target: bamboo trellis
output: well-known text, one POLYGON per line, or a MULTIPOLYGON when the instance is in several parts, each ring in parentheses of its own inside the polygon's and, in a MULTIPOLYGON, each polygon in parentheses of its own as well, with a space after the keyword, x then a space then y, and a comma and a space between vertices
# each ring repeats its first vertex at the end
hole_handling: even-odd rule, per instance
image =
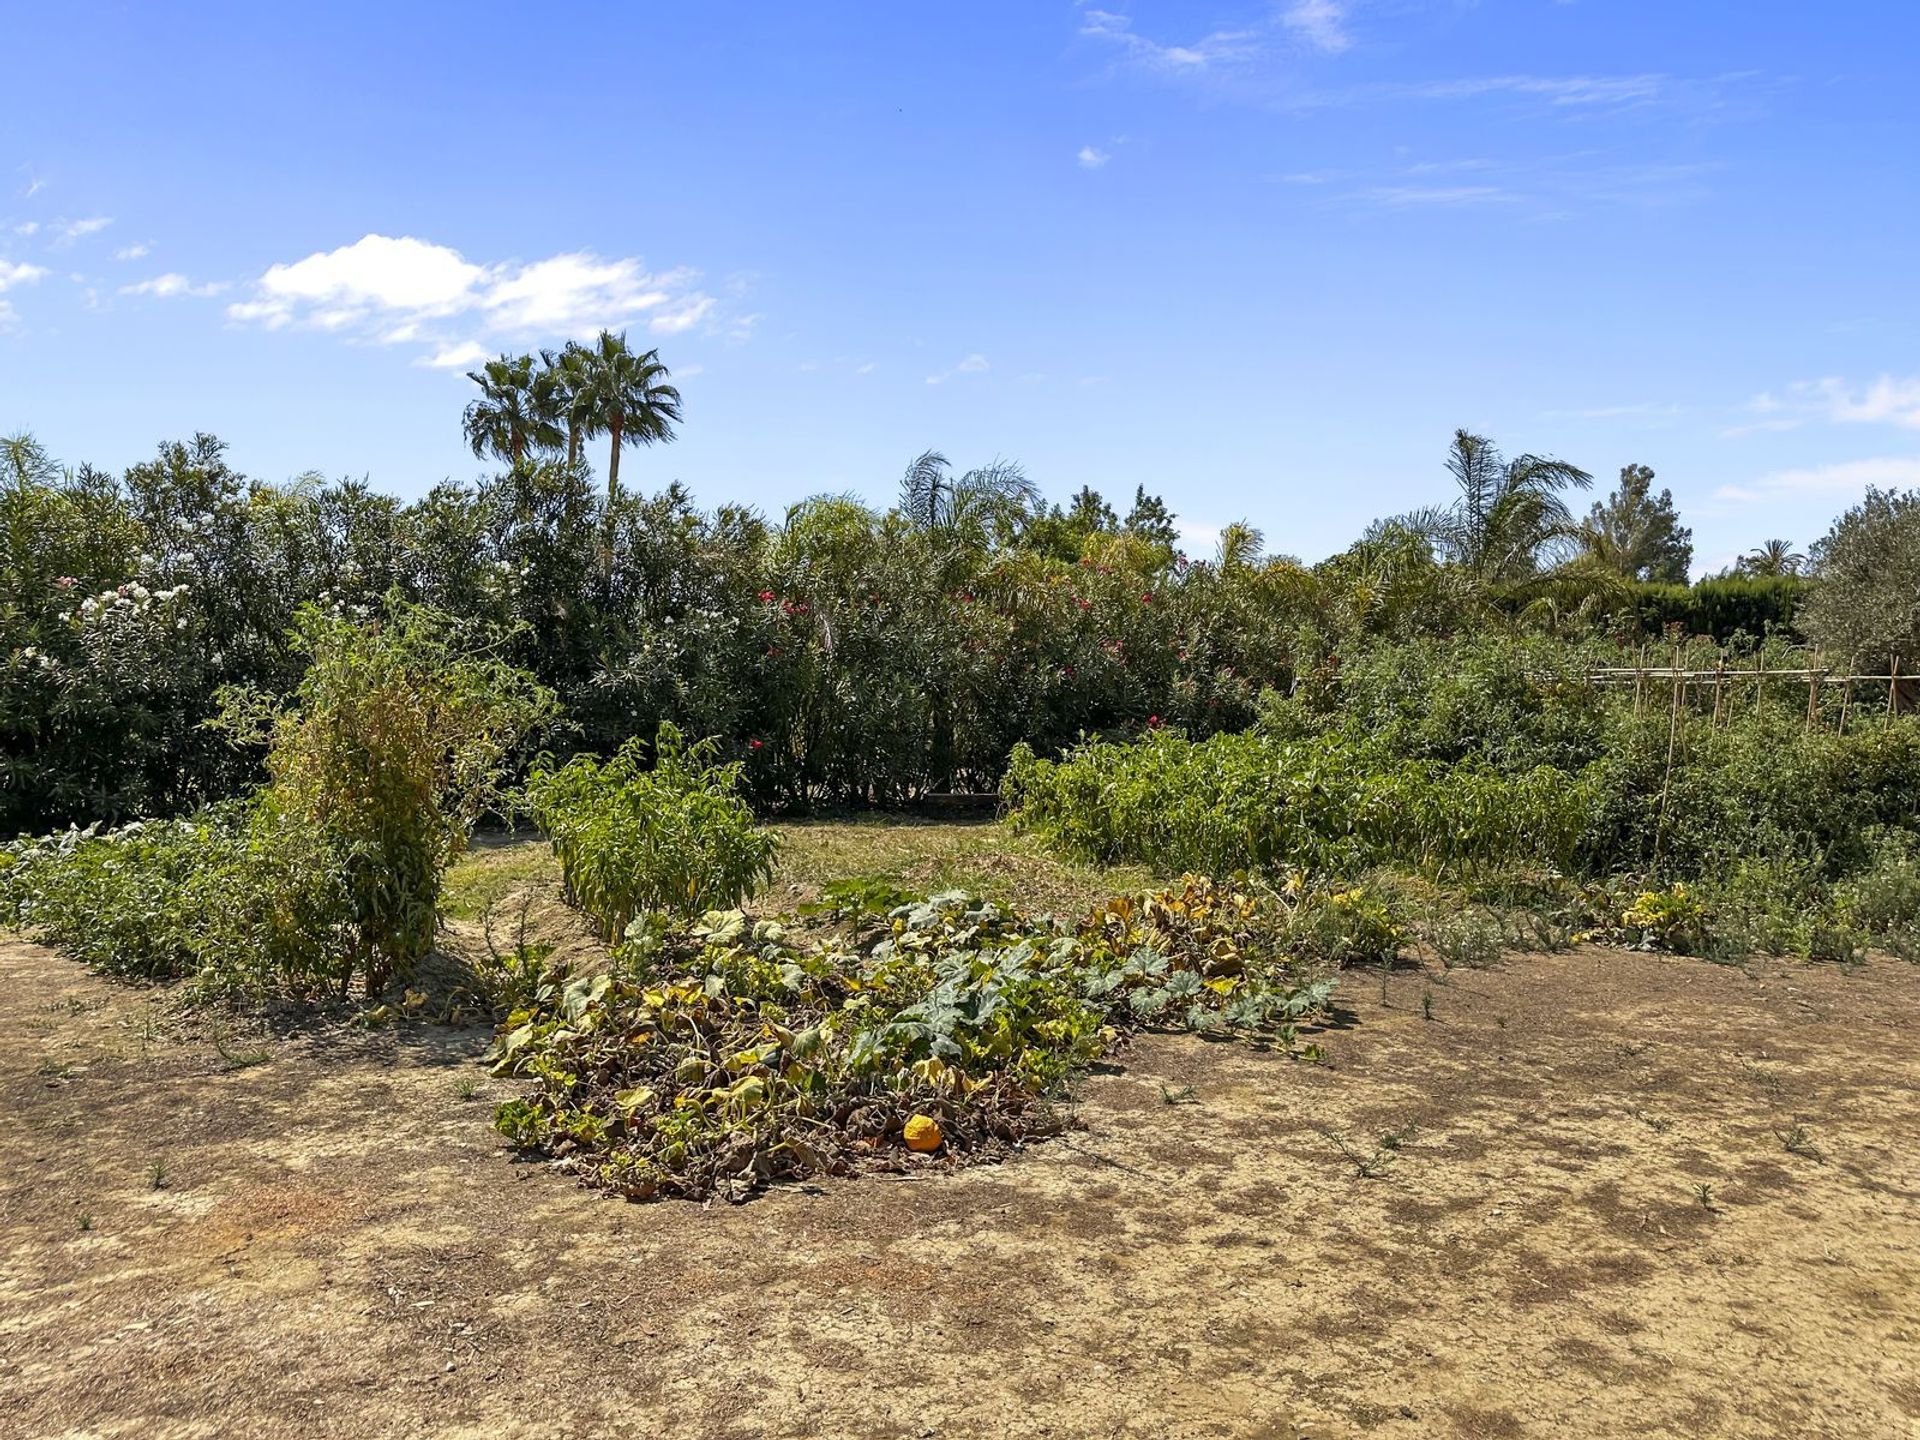
POLYGON ((1891 662, 1888 673, 1839 672, 1818 665, 1768 669, 1757 656, 1753 668, 1733 668, 1722 658, 1711 667, 1682 666, 1676 653, 1671 663, 1593 667, 1584 673, 1587 683, 1600 686, 1633 686, 1636 712, 1644 711, 1650 696, 1660 687, 1670 687, 1672 709, 1676 715, 1689 704, 1696 687, 1710 697, 1714 724, 1731 718, 1732 709, 1743 693, 1757 702, 1768 682, 1803 684, 1808 687, 1807 722, 1810 727, 1822 720, 1822 691, 1841 686, 1838 724, 1843 732, 1851 713, 1857 688, 1866 685, 1877 693, 1884 686, 1886 713, 1904 714, 1915 703, 1906 692, 1920 677, 1903 671, 1898 658, 1891 662))

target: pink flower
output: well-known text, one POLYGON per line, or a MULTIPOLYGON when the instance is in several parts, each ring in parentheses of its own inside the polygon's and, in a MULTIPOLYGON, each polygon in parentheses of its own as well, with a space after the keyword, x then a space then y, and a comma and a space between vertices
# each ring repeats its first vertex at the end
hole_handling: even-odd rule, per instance
POLYGON ((1159 728, 1162 724, 1160 715, 1154 714, 1148 717, 1148 724, 1150 728, 1159 728))
POLYGON ((70 576, 59 576, 54 582, 57 587, 63 589, 70 589, 78 583, 76 577, 70 576))
POLYGON ((771 603, 775 598, 774 593, 770 590, 763 590, 758 593, 758 599, 763 603, 771 603))
POLYGON ((759 739, 755 738, 749 740, 749 747, 753 750, 759 750, 764 748, 764 742, 759 739))

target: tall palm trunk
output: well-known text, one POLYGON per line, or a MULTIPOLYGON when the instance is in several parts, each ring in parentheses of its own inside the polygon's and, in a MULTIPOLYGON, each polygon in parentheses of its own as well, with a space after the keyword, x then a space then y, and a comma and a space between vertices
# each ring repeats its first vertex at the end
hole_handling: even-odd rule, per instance
POLYGON ((608 490, 609 520, 611 522, 611 511, 618 493, 624 415, 615 410, 608 418, 608 427, 611 444, 608 490))

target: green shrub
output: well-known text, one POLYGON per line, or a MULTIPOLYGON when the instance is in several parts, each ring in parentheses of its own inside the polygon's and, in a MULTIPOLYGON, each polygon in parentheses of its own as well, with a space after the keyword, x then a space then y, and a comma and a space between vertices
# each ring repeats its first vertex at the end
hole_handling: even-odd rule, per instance
POLYGON ((559 857, 570 898, 596 920, 609 942, 620 937, 635 918, 652 911, 683 917, 736 906, 770 876, 777 838, 755 825, 752 812, 738 794, 742 765, 715 761, 716 747, 710 740, 688 745, 674 726, 663 723, 653 746, 632 740, 607 761, 583 755, 557 767, 547 761, 536 765, 526 787, 529 808, 559 857))
POLYGON ((1836 908, 1861 934, 1905 958, 1920 958, 1920 839, 1902 831, 1884 831, 1872 838, 1873 854, 1868 866, 1837 886, 1836 908))
POLYGON ((1665 889, 1641 891, 1621 915, 1620 926, 1629 945, 1634 948, 1663 951, 1684 955, 1702 955, 1709 941, 1709 909, 1698 893, 1682 882, 1665 889))
POLYGON ((269 782, 249 800, 184 821, 139 822, 105 834, 81 832, 12 846, 0 878, 0 896, 24 926, 106 971, 160 977, 192 974, 220 988, 348 989, 357 978, 370 996, 409 971, 434 941, 441 874, 480 816, 497 801, 509 750, 551 711, 551 698, 527 676, 458 642, 443 616, 397 606, 381 621, 360 625, 313 610, 303 613, 298 640, 312 660, 290 706, 241 695, 229 696, 226 724, 241 739, 266 738, 269 782))
POLYGON ((392 605, 384 618, 360 625, 312 608, 302 612, 296 643, 309 664, 287 707, 243 694, 229 697, 228 724, 242 736, 265 735, 269 781, 253 798, 251 844, 263 867, 277 875, 294 902, 310 909, 302 929, 313 935, 313 949, 300 966, 292 956, 282 956, 283 978, 329 979, 344 992, 357 977, 371 996, 396 975, 405 976, 431 947, 436 929, 441 876, 452 858, 464 850, 475 823, 501 802, 508 758, 522 739, 553 716, 553 697, 526 674, 497 659, 446 617, 417 607, 392 605), (310 970, 306 977, 284 976, 289 968, 310 970))
POLYGON ((1480 910, 1466 907, 1431 915, 1424 929, 1424 939, 1445 968, 1485 968, 1497 963, 1504 946, 1505 932, 1497 919, 1480 910))
POLYGON ((1558 864, 1569 856, 1584 827, 1589 796, 1581 779, 1543 767, 1509 778, 1478 761, 1388 760, 1337 734, 1280 743, 1257 734, 1223 735, 1199 742, 1157 733, 1136 744, 1090 743, 1051 763, 1017 747, 1002 792, 1014 818, 1084 859, 1144 863, 1169 874, 1190 871, 1220 875, 1281 867, 1320 875, 1349 876, 1393 862, 1461 873, 1506 866, 1558 864))
POLYGON ((231 876, 233 855, 245 845, 231 813, 173 821, 136 822, 117 830, 73 830, 36 840, 21 840, 0 851, 0 920, 27 931, 104 973, 148 979, 170 979, 193 970, 214 914, 236 898, 218 884, 210 897, 209 881, 231 876))
POLYGON ((1397 957, 1407 937, 1402 904, 1377 878, 1373 884, 1344 886, 1307 892, 1295 909, 1288 939, 1297 950, 1342 965, 1387 961, 1397 957))

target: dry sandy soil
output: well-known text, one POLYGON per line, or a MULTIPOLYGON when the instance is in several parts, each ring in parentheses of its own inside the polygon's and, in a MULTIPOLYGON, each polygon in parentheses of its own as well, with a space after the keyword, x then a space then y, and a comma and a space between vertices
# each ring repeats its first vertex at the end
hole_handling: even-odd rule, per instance
POLYGON ((623 1204, 511 1156, 488 1127, 489 1104, 511 1091, 476 1064, 485 1033, 427 1026, 254 1040, 171 1029, 163 1002, 21 942, 0 943, 0 1436, 1328 1437, 1829 1436, 1860 1440, 1920 1435, 1920 967, 1880 959, 1853 973, 1777 961, 1736 969, 1595 950, 1515 958, 1496 971, 1349 975, 1319 1066, 1185 1037, 1146 1039, 1083 1087, 1077 1131, 994 1168, 783 1190, 741 1208, 623 1204))

